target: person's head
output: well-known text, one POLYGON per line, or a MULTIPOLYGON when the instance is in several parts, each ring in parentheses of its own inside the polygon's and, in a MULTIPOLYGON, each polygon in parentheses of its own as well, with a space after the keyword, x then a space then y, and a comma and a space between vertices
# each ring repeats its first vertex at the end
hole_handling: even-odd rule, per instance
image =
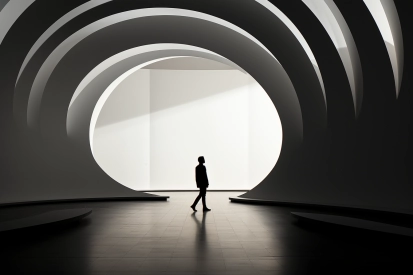
POLYGON ((205 163, 205 160, 203 156, 199 156, 201 157, 198 157, 198 162, 201 164, 205 163))

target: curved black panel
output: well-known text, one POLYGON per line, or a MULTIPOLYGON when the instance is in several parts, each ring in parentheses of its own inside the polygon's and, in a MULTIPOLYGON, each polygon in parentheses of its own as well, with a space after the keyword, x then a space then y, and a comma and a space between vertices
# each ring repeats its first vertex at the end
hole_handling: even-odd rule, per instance
MULTIPOLYGON (((372 187, 381 189, 397 177, 398 156, 394 155, 394 148, 398 143, 399 136, 395 134, 395 123, 398 119, 396 94, 393 74, 389 56, 381 34, 373 18, 364 3, 355 1, 335 1, 338 7, 345 18, 355 40, 360 56, 364 80, 364 91, 362 108, 356 124, 355 132, 355 148, 352 163, 354 178, 366 192, 372 187)), ((373 200, 381 200, 381 194, 371 193, 369 197, 373 200)), ((351 161, 342 158, 342 163, 351 161)))
MULTIPOLYGON (((76 30, 101 18, 127 10, 158 7, 164 7, 187 9, 209 14, 225 20, 243 29, 255 37, 273 53, 285 69, 290 77, 299 96, 303 114, 305 135, 317 137, 317 133, 326 126, 326 120, 325 105, 320 84, 312 65, 301 45, 285 25, 263 6, 253 1, 237 2, 236 6, 234 1, 222 1, 216 0, 197 2, 182 0, 167 1, 122 1, 121 5, 116 1, 109 2, 85 13, 76 18, 63 27, 50 38, 53 42, 47 42, 34 57, 37 61, 37 66, 30 61, 28 67, 22 75, 21 83, 30 83, 46 57, 50 54, 51 50, 76 30), (27 76, 28 72, 32 77, 27 76), (257 22, 256 18, 261 18, 257 22)), ((18 113, 24 111, 19 109, 18 113)))
POLYGON ((272 2, 286 14, 299 29, 309 44, 315 56, 324 80, 326 92, 328 111, 328 131, 326 141, 330 146, 326 150, 327 175, 328 179, 324 188, 328 189, 333 181, 335 186, 341 181, 345 184, 354 179, 351 172, 352 162, 347 161, 354 155, 354 141, 355 113, 351 91, 344 67, 342 63, 339 55, 333 43, 322 25, 309 9, 305 6, 301 0, 293 1, 272 0, 272 2), (343 163, 343 159, 348 160, 343 163))
POLYGON ((336 48, 325 30, 319 21, 301 0, 292 1, 272 0, 271 2, 279 8, 298 28, 310 46, 315 56, 321 72, 326 90, 328 121, 328 126, 325 135, 314 140, 305 139, 302 149, 297 162, 290 166, 290 174, 295 176, 284 181, 280 178, 274 178, 271 190, 267 186, 259 185, 252 191, 241 196, 245 198, 252 198, 289 200, 293 197, 302 200, 312 193, 313 185, 308 183, 317 181, 318 193, 311 195, 320 199, 327 193, 330 193, 332 188, 337 188, 335 183, 333 187, 331 183, 337 180, 349 179, 352 174, 346 166, 353 165, 349 163, 343 163, 342 159, 350 159, 354 153, 354 131, 355 115, 350 86, 342 63, 336 48))

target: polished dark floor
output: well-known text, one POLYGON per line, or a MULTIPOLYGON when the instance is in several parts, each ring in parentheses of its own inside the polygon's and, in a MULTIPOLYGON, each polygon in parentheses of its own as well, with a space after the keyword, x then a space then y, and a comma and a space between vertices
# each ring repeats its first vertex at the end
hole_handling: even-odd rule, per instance
POLYGON ((232 192, 211 192, 207 194, 208 207, 213 210, 204 214, 201 210, 193 214, 190 206, 196 196, 196 192, 161 193, 172 197, 166 202, 100 202, 48 204, 44 205, 4 207, 0 209, 0 220, 9 220, 54 209, 77 208, 85 207, 93 209, 93 214, 78 222, 61 227, 46 228, 33 230, 23 230, 0 235, 0 274, 187 274, 341 274, 413 274, 413 242, 412 238, 312 224, 300 223, 289 213, 293 211, 305 211, 309 209, 231 203, 227 198, 241 194, 232 192))

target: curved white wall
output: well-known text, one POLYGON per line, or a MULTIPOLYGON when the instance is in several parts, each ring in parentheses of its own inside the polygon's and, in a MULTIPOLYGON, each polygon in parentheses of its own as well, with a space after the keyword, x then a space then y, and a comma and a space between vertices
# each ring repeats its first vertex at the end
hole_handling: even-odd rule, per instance
POLYGON ((143 69, 134 73, 122 82, 108 98, 99 115, 93 137, 93 150, 95 159, 106 173, 120 183, 135 190, 177 190, 196 189, 194 178, 194 169, 197 164, 197 157, 201 155, 205 156, 210 182, 210 189, 221 190, 251 189, 262 181, 273 168, 278 158, 281 149, 282 135, 281 123, 274 105, 266 93, 252 77, 237 70, 165 70, 143 69))

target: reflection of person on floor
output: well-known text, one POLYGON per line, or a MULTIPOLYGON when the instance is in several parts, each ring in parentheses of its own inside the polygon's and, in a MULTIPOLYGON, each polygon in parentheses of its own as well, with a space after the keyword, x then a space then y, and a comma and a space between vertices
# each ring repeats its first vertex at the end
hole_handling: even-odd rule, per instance
POLYGON ((203 207, 203 211, 209 211, 212 209, 208 209, 206 205, 206 190, 209 185, 205 165, 204 167, 205 160, 203 156, 200 156, 198 159, 199 164, 196 168, 195 172, 196 176, 196 180, 197 186, 200 190, 199 194, 195 200, 191 207, 193 211, 197 211, 195 208, 200 199, 202 198, 203 207))
POLYGON ((198 229, 198 234, 196 234, 197 248, 197 252, 202 253, 204 253, 208 250, 207 243, 206 224, 206 216, 209 215, 205 211, 202 215, 202 219, 200 222, 198 219, 199 216, 195 215, 195 213, 194 211, 191 215, 197 225, 198 229))

